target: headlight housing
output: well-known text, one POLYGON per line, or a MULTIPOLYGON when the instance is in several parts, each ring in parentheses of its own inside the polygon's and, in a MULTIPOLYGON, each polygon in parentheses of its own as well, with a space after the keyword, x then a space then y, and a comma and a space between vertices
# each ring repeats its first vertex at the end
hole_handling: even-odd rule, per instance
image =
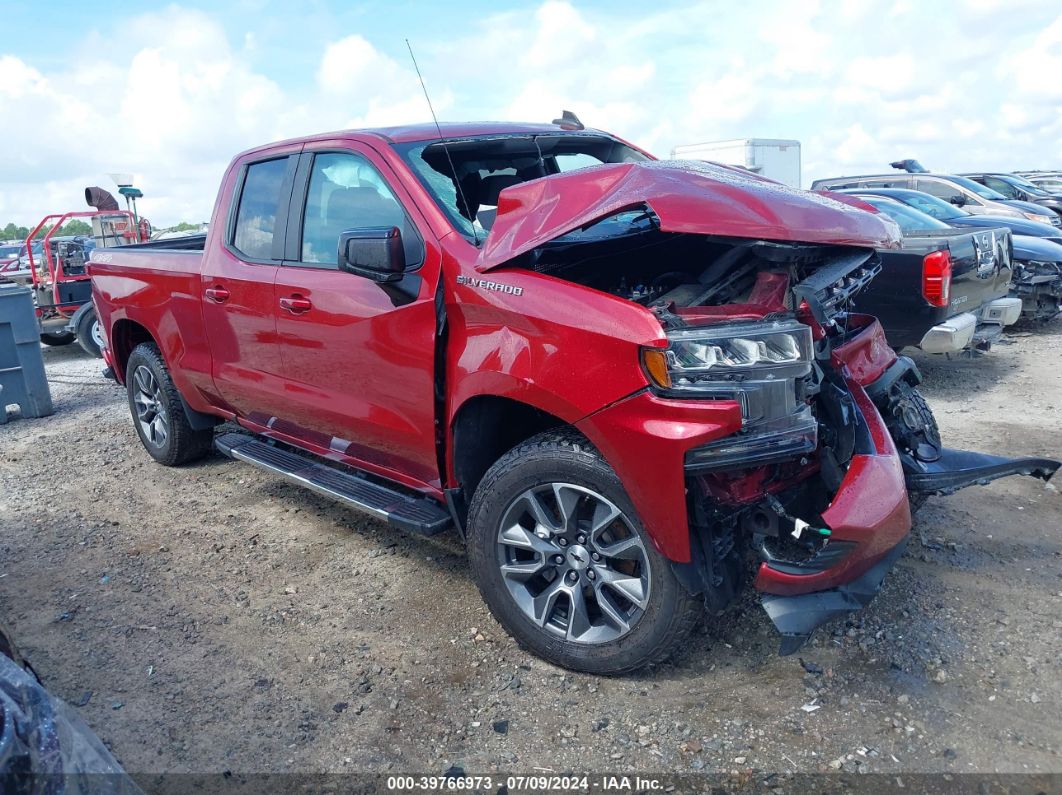
POLYGON ((805 376, 810 372, 813 355, 811 327, 794 320, 726 324, 677 330, 668 333, 669 346, 664 352, 647 350, 645 354, 662 353, 667 372, 667 380, 660 379, 660 364, 647 362, 647 372, 655 385, 677 395, 725 397, 732 394, 746 382, 760 379, 771 381, 805 376))
POLYGON ((671 397, 735 400, 741 405, 743 426, 739 433, 688 452, 687 468, 706 469, 750 465, 812 452, 817 446, 817 424, 800 383, 813 372, 814 347, 810 327, 795 320, 724 324, 669 331, 667 350, 646 349, 642 358, 650 381, 671 397))
POLYGON ((1056 215, 1053 217, 1049 215, 1031 212, 1022 212, 1022 215, 1029 220, 1050 225, 1058 226, 1061 219, 1056 215))

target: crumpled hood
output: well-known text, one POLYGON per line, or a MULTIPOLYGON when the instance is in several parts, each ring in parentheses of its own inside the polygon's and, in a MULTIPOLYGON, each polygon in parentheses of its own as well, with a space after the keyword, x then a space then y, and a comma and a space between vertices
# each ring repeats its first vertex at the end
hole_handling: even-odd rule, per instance
POLYGON ((1062 245, 1053 242, 1042 238, 1023 235, 1014 235, 1012 239, 1013 247, 1013 255, 1015 259, 1062 263, 1062 245))
POLYGON ((888 248, 899 246, 899 228, 884 216, 823 195, 792 188, 739 169, 697 161, 651 161, 596 166, 529 181, 501 191, 496 219, 475 263, 478 271, 488 271, 565 234, 620 211, 647 204, 658 217, 662 231, 781 241, 888 248))

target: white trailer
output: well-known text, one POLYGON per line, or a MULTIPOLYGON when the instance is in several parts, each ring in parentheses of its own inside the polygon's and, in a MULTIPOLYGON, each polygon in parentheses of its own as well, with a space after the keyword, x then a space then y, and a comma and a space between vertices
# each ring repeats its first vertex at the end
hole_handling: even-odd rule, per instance
POLYGON ((800 142, 796 140, 748 138, 679 146, 673 149, 671 155, 672 159, 690 159, 712 161, 743 167, 755 173, 797 188, 801 188, 801 155, 800 142))

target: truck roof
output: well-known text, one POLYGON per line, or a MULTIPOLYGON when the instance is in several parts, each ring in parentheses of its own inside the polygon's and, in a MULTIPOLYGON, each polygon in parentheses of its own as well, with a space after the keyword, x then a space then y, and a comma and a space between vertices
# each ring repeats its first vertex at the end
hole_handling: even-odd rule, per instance
POLYGON ((492 135, 560 133, 576 134, 581 133, 606 134, 594 129, 576 130, 552 124, 501 122, 441 122, 437 127, 435 123, 422 123, 399 126, 341 130, 291 138, 262 145, 240 152, 240 156, 270 149, 288 144, 340 138, 363 141, 382 140, 389 144, 439 140, 440 129, 445 140, 492 135))

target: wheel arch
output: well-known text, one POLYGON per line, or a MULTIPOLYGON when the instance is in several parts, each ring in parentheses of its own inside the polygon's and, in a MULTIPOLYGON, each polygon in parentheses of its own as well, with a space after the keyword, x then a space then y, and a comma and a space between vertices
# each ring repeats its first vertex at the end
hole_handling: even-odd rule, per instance
POLYGON ((456 509, 463 528, 468 502, 491 465, 507 452, 529 438, 546 430, 575 427, 551 413, 529 403, 495 395, 476 395, 464 401, 454 414, 449 428, 448 463, 451 485, 464 496, 456 509))
POLYGON ((95 307, 92 301, 88 301, 77 309, 67 324, 67 329, 75 333, 79 323, 84 316, 90 312, 96 313, 95 307))
POLYGON ((116 376, 120 382, 124 383, 128 360, 134 349, 139 345, 146 342, 153 343, 162 350, 158 342, 146 327, 135 321, 126 318, 122 318, 115 322, 108 338, 113 359, 113 365, 116 376))

